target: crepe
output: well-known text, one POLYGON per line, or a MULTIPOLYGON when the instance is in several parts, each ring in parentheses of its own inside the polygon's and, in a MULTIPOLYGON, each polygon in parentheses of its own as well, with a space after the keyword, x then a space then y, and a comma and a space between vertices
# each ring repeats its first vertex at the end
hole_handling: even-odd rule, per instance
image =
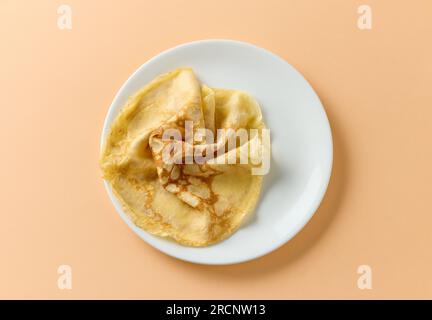
POLYGON ((253 211, 258 200, 262 183, 262 176, 250 174, 255 161, 238 162, 243 154, 247 160, 260 155, 256 146, 260 146, 261 132, 265 127, 259 105, 251 96, 243 91, 212 88, 200 84, 191 68, 180 68, 156 78, 130 98, 112 124, 105 142, 100 162, 104 177, 110 184, 115 194, 134 223, 151 234, 172 239, 183 245, 192 246, 205 246, 221 241, 238 229, 245 217, 253 211), (245 139, 234 138, 235 145, 229 144, 230 138, 240 129, 255 131, 245 139), (181 138, 168 140, 163 137, 168 132, 181 132, 181 138), (163 152, 170 148, 170 161, 165 161, 163 152), (188 126, 192 128, 193 140, 186 138, 188 126), (226 129, 223 134, 218 135, 218 129, 226 129), (236 161, 227 163, 227 158, 236 161))

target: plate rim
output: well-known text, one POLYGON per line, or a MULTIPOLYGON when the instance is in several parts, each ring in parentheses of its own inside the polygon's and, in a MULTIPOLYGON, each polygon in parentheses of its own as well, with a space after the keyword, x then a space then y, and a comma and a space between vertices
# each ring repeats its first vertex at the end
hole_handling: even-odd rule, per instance
POLYGON ((266 55, 281 62, 286 65, 306 82, 320 106, 323 114, 328 135, 328 166, 319 195, 315 198, 310 210, 304 215, 303 219, 296 224, 291 231, 287 233, 281 242, 271 246, 263 252, 250 256, 228 261, 206 261, 189 259, 180 255, 177 255, 162 248, 157 244, 157 240, 170 241, 160 237, 154 241, 152 239, 157 237, 140 228, 134 224, 124 211, 119 201, 112 190, 110 183, 103 179, 104 186, 113 205, 116 211, 127 225, 135 234, 153 248, 171 257, 184 261, 196 264, 207 265, 230 265, 242 263, 260 258, 274 252, 292 239, 300 232, 316 213, 325 195, 329 185, 333 170, 333 159, 334 155, 332 131, 329 119, 324 107, 319 97, 307 79, 293 66, 281 57, 269 50, 247 42, 230 39, 214 38, 216 39, 207 39, 197 40, 180 44, 162 51, 146 61, 137 68, 123 83, 116 93, 109 107, 104 120, 100 138, 100 154, 102 153, 106 137, 109 131, 110 125, 118 111, 115 107, 127 85, 150 64, 155 61, 162 58, 173 51, 208 43, 223 43, 241 46, 260 51, 266 55))

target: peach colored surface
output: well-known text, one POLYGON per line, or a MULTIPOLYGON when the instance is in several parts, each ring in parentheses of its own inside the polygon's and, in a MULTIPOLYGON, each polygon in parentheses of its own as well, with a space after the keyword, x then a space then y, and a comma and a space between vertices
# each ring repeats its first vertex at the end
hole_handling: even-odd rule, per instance
POLYGON ((431 201, 432 161, 432 89, 431 1, 280 0, 158 1, 65 1, 73 9, 73 30, 57 29, 57 7, 63 2, 2 0, 0 4, 0 49, 1 127, 0 189, 1 197, 0 224, 0 298, 373 298, 432 298, 432 205, 431 201), (105 192, 98 167, 99 139, 104 117, 117 89, 138 66, 161 51, 182 43, 205 38, 229 38, 250 42, 268 49, 283 57, 305 75, 323 101, 333 129, 335 154, 333 176, 326 196, 316 215, 297 237, 275 252, 258 260, 234 266, 209 267, 185 263, 161 254, 138 238, 119 218, 105 192), (365 3, 371 5, 373 12, 373 30, 357 29, 357 7, 365 3), (73 271, 73 290, 57 289, 57 266, 70 264, 73 271), (373 290, 357 289, 357 266, 369 264, 373 271, 373 290))

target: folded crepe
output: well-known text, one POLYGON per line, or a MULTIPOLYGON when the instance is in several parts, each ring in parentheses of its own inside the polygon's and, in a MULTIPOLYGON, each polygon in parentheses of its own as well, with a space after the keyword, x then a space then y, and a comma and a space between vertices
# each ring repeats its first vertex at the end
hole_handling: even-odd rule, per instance
POLYGON ((100 162, 104 177, 110 184, 116 196, 122 204, 125 211, 137 226, 155 235, 172 239, 183 245, 194 246, 205 246, 221 241, 236 231, 246 216, 252 212, 256 205, 262 184, 262 176, 251 174, 254 164, 259 163, 262 129, 265 128, 258 103, 246 93, 238 90, 217 89, 201 85, 190 68, 180 68, 166 74, 159 76, 130 98, 113 123, 105 142, 100 162), (232 138, 240 128, 254 133, 244 139, 232 138), (164 139, 166 132, 181 132, 181 139, 164 139), (193 133, 192 139, 186 138, 188 125, 193 133), (239 161, 244 154, 249 161, 239 161))

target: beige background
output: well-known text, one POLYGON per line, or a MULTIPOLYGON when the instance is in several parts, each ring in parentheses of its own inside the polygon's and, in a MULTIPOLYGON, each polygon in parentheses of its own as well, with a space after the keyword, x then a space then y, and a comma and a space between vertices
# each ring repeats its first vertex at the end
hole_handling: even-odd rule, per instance
POLYGON ((431 202, 432 72, 432 4, 431 0, 415 1, 296 0, 234 1, 230 0, 88 1, 69 0, 73 13, 73 29, 62 31, 57 28, 57 8, 62 1, 0 0, 0 86, 1 90, 0 225, 0 298, 354 298, 432 298, 432 206, 431 202), (98 165, 99 138, 105 114, 118 88, 138 66, 161 51, 182 43, 205 38, 230 38, 254 43, 280 55, 302 72, 316 90, 325 105, 334 133, 334 173, 325 199, 315 216, 297 237, 275 252, 258 260, 234 266, 212 267, 185 263, 161 254, 134 235, 117 215, 104 190, 98 165), (73 290, 67 291, 57 289, 57 266, 68 263, 73 268, 73 290), (373 9, 373 30, 357 29, 357 6, 368 3, 373 9), (357 266, 367 264, 373 268, 373 290, 357 289, 357 266))

